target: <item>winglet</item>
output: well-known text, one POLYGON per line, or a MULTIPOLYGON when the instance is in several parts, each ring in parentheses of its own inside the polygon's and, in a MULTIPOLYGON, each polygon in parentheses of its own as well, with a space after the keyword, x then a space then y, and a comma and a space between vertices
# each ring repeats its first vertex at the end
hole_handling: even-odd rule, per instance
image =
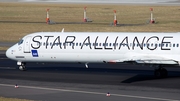
POLYGON ((61 32, 63 33, 64 31, 64 27, 61 32))

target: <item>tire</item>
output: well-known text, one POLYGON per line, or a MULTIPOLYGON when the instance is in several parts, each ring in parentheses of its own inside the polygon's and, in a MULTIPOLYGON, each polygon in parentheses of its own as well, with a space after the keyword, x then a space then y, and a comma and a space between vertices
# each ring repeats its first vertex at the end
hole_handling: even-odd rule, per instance
POLYGON ((19 70, 23 71, 27 70, 26 69, 24 65, 20 65, 22 66, 19 66, 19 70))

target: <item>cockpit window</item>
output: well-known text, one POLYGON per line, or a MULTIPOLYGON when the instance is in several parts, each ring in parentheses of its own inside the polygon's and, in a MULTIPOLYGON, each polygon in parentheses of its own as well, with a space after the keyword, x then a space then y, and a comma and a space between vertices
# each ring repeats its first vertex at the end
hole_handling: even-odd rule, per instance
POLYGON ((21 39, 18 43, 18 45, 21 45, 23 43, 23 39, 21 39))

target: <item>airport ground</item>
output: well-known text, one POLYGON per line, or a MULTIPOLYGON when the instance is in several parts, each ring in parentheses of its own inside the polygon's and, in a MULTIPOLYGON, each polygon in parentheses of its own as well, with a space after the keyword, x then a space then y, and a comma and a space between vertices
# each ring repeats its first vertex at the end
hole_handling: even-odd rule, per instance
MULTIPOLYGON (((154 68, 136 65, 114 64, 89 64, 90 69, 85 68, 84 64, 71 64, 49 63, 28 63, 27 66, 28 70, 23 72, 18 70, 15 61, 10 60, 5 57, 5 51, 0 51, 0 97, 27 99, 41 101, 53 101, 62 100, 71 101, 69 100, 78 101, 90 101, 95 100, 102 101, 120 101, 118 100, 129 101, 135 100, 142 101, 179 101, 180 87, 180 68, 167 68, 169 72, 168 78, 161 79, 157 79, 153 76, 154 68), (112 95, 109 97, 105 96, 108 92, 112 95), (13 88, 17 84, 20 88, 13 88)), ((23 36, 32 32, 45 31, 61 31, 62 28, 69 32, 86 32, 84 31, 93 32, 164 32, 179 32, 180 20, 179 18, 180 10, 179 6, 172 6, 132 5, 90 5, 78 4, 80 5, 72 4, 39 4, 29 3, 31 4, 23 3, 0 3, 0 36, 0 44, 1 50, 4 50, 16 42, 23 36), (87 6, 87 16, 94 21, 87 24, 83 22, 83 10, 84 6, 87 6), (150 7, 154 7, 154 16, 156 19, 156 24, 148 24, 150 16, 150 7), (46 17, 46 9, 50 8, 50 18, 55 24, 47 25, 45 21, 46 17), (111 24, 113 21, 113 10, 116 9, 119 26, 115 27, 111 24)))
POLYGON ((134 65, 122 64, 89 64, 89 69, 85 68, 84 64, 71 64, 49 63, 28 63, 27 65, 28 71, 21 71, 17 69, 16 62, 8 59, 1 53, 0 58, 1 67, 0 65, 0 88, 1 90, 0 95, 4 97, 11 98, 27 99, 31 100, 44 101, 52 101, 63 100, 72 101, 70 100, 77 101, 93 101, 91 100, 108 101, 110 100, 115 101, 119 101, 120 99, 124 101, 130 101, 134 100, 143 101, 179 101, 180 99, 179 95, 180 91, 180 68, 167 68, 169 72, 168 78, 158 79, 153 76, 153 68, 145 66, 134 65), (111 94, 108 98, 106 94, 109 92, 111 94), (15 88, 16 83, 20 88, 15 88))

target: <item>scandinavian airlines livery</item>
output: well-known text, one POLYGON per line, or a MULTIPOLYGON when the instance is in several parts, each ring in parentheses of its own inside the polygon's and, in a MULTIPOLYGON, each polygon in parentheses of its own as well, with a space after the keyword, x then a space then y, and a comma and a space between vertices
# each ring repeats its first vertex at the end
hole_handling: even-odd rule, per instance
POLYGON ((25 66, 26 62, 66 62, 73 63, 71 62, 80 63, 84 63, 87 68, 89 63, 122 63, 120 62, 127 63, 148 64, 148 65, 156 67, 155 72, 155 76, 162 77, 167 76, 167 70, 162 67, 168 65, 172 65, 172 66, 180 64, 180 33, 142 33, 134 32, 136 33, 127 32, 129 33, 121 32, 65 32, 40 32, 34 33, 27 35, 21 39, 18 43, 11 47, 6 51, 6 56, 11 59, 16 60, 20 70, 26 70, 25 66))

